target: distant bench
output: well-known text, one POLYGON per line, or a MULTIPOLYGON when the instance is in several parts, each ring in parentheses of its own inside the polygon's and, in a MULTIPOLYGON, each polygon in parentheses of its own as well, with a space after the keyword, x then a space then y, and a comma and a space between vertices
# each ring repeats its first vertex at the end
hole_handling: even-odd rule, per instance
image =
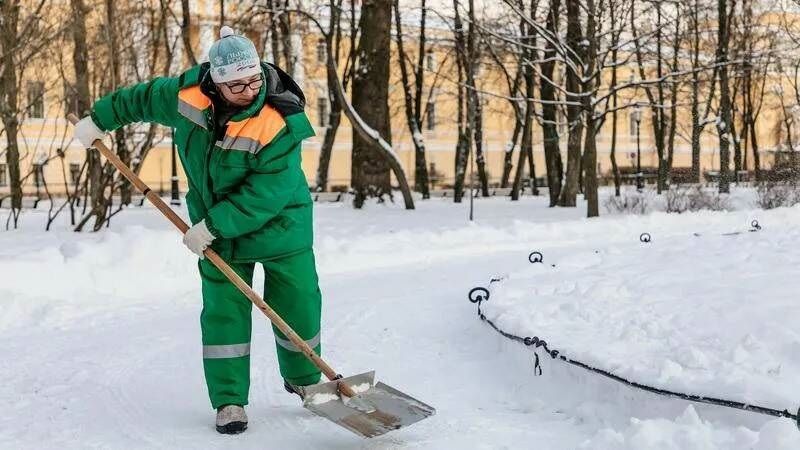
MULTIPOLYGON (((45 197, 40 197, 22 196, 22 209, 36 209, 41 202, 49 200, 45 197)), ((141 207, 147 198, 140 194, 135 195, 132 195, 131 204, 141 207)), ((11 195, 0 197, 0 208, 11 208, 12 200, 11 195)), ((54 199, 59 205, 65 201, 66 197, 55 196, 54 199)), ((114 196, 112 201, 117 206, 121 201, 119 196, 114 196)), ((80 206, 84 197, 77 197, 75 204, 76 206, 80 206)))
POLYGON ((338 202, 343 201, 345 193, 341 192, 313 192, 311 193, 313 201, 318 202, 338 202))
MULTIPOLYGON (((443 189, 441 190, 434 190, 430 191, 430 196, 433 198, 452 198, 454 195, 454 189, 443 189)), ((513 188, 488 188, 489 196, 510 196, 513 188)), ((522 187, 519 193, 524 194, 530 191, 530 188, 522 187)), ((480 188, 476 188, 474 191, 476 197, 481 197, 481 192, 480 188)), ((464 191, 465 195, 468 195, 469 190, 467 187, 464 191)))

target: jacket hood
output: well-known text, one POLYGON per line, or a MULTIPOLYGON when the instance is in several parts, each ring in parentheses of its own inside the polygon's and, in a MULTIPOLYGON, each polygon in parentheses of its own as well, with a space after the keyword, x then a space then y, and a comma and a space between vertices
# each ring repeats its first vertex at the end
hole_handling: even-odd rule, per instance
POLYGON ((268 88, 267 93, 266 102, 278 111, 284 116, 288 116, 303 111, 306 103, 305 97, 302 91, 295 81, 285 71, 270 63, 262 62, 262 68, 267 76, 267 84, 268 88))
MULTIPOLYGON (((284 117, 292 115, 303 111, 306 103, 306 99, 301 89, 289 74, 273 64, 262 61, 261 66, 265 76, 267 90, 265 102, 275 109, 284 117)), ((181 75, 181 87, 187 87, 196 84, 200 84, 204 92, 213 97, 218 96, 217 88, 210 75, 210 63, 206 62, 187 71, 181 75)))

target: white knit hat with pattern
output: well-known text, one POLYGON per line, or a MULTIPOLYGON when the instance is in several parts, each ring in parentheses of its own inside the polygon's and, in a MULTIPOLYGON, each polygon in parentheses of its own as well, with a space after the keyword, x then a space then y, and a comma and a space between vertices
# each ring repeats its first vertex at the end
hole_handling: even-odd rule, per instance
POLYGON ((261 73, 260 61, 254 44, 246 37, 235 34, 233 29, 228 26, 223 26, 220 31, 220 39, 213 44, 209 52, 209 59, 211 67, 211 78, 216 83, 223 83, 246 78, 261 73))

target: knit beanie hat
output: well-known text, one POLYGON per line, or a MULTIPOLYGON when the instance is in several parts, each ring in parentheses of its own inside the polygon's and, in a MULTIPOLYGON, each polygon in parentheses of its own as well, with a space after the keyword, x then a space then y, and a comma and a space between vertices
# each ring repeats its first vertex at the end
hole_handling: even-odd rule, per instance
POLYGON ((209 59, 211 67, 211 78, 216 83, 222 83, 245 78, 261 73, 260 61, 254 44, 246 37, 234 34, 233 28, 224 25, 220 31, 220 39, 213 44, 209 51, 209 59))

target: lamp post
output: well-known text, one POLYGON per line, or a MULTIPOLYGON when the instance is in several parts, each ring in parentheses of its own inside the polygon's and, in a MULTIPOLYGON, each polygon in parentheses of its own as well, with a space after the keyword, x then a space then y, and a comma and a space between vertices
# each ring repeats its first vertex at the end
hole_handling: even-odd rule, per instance
POLYGON ((180 206, 181 203, 179 189, 177 172, 176 151, 176 147, 174 139, 174 129, 172 129, 171 150, 171 197, 170 204, 174 206, 180 206))
POLYGON ((641 111, 638 104, 634 108, 632 114, 633 118, 636 123, 637 156, 637 164, 636 183, 637 191, 641 192, 644 186, 642 174, 641 163, 640 136, 641 111))

